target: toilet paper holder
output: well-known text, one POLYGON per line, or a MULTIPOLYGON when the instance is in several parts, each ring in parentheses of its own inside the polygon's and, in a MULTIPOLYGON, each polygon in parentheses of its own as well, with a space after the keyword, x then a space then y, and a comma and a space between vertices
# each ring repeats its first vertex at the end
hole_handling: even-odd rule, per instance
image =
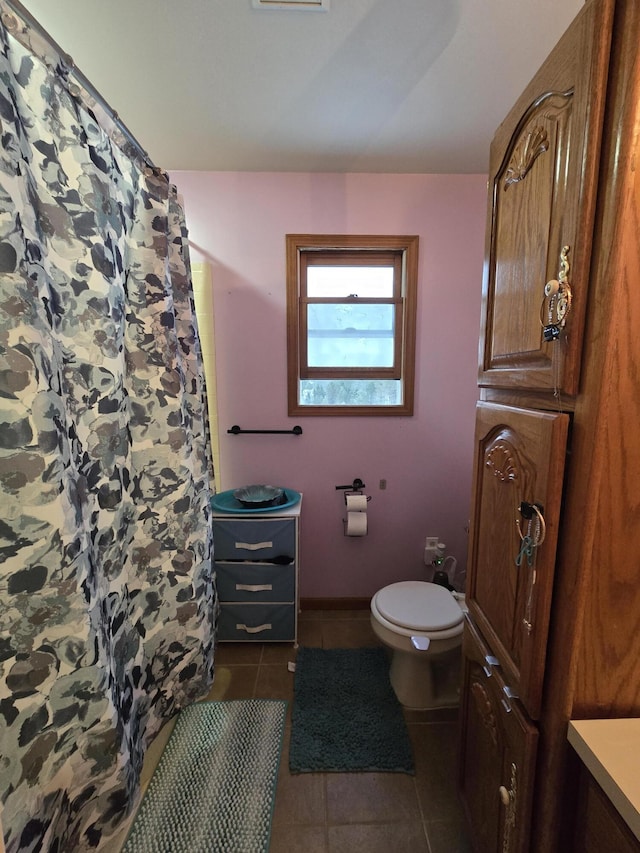
POLYGON ((368 526, 367 517, 367 507, 371 497, 364 494, 363 491, 365 485, 361 479, 356 478, 351 485, 336 486, 336 490, 342 490, 344 493, 344 499, 347 510, 346 514, 347 518, 343 518, 343 531, 345 536, 352 537, 363 537, 367 535, 368 526))
MULTIPOLYGON (((347 503, 347 496, 354 494, 362 494, 364 489, 366 488, 365 483, 359 478, 355 478, 351 484, 343 485, 336 485, 335 490, 344 490, 344 499, 346 505, 347 503)), ((367 502, 371 501, 371 496, 367 496, 367 502)))

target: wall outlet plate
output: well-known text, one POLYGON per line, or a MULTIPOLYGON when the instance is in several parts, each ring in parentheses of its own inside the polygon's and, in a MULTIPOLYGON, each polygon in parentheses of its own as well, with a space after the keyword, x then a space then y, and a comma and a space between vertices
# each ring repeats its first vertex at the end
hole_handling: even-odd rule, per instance
POLYGON ((439 537, 435 536, 427 536, 426 539, 425 548, 429 550, 434 550, 438 549, 439 537))

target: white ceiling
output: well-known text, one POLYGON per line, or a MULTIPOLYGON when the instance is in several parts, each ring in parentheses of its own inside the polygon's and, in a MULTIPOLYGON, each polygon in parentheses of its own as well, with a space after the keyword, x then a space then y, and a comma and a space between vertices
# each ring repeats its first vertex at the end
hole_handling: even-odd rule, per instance
POLYGON ((21 0, 103 96, 158 165, 168 170, 483 173, 488 169, 488 147, 495 128, 582 5, 582 0, 330 0, 330 11, 255 9, 249 0, 21 0))

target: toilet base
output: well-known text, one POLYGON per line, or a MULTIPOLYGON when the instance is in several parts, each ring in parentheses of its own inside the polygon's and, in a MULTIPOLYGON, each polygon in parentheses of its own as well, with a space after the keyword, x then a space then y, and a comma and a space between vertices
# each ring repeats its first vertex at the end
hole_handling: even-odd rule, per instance
POLYGON ((433 640, 428 650, 423 653, 412 648, 410 638, 390 631, 371 614, 370 623, 375 634, 391 655, 390 680, 395 693, 399 701, 404 707, 414 710, 433 710, 441 708, 454 708, 459 705, 462 655, 461 648, 461 635, 442 640, 433 640))
POLYGON ((399 701, 406 708, 416 710, 433 710, 441 708, 451 708, 459 706, 460 690, 460 674, 461 652, 459 647, 437 656, 433 656, 422 660, 414 653, 393 649, 389 676, 392 686, 399 701))

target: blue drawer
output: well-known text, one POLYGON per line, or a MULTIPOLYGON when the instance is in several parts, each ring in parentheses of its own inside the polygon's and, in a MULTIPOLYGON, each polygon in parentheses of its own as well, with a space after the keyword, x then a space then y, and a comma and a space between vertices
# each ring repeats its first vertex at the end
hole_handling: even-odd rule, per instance
POLYGON ((222 603, 218 624, 218 641, 295 641, 295 604, 280 604, 222 603))
POLYGON ((277 565, 258 563, 223 563, 215 561, 217 576, 216 584, 220 602, 293 602, 295 597, 295 565, 277 565))
POLYGON ((278 557, 295 558, 295 519, 253 519, 241 520, 232 518, 230 519, 214 519, 213 525, 214 547, 214 559, 219 560, 237 559, 258 561, 278 557))

